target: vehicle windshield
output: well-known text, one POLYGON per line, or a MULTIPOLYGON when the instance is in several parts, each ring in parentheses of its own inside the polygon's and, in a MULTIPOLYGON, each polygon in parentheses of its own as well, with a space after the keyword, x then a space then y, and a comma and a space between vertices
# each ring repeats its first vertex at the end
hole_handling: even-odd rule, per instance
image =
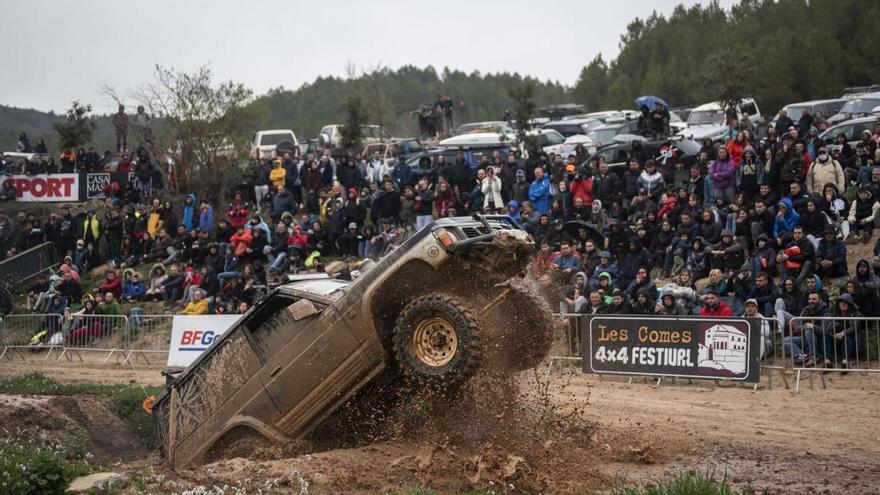
POLYGON ((536 144, 541 147, 550 146, 560 144, 565 141, 564 137, 557 131, 554 130, 549 132, 541 133, 535 136, 536 144))
POLYGON ((689 126, 698 125, 713 125, 720 126, 724 125, 724 112, 720 110, 704 110, 702 111, 692 111, 688 117, 687 122, 689 126))
POLYGON ((274 134, 263 134, 261 137, 260 146, 266 146, 277 145, 283 141, 293 141, 293 135, 286 133, 278 133, 274 134))
POLYGON ((850 100, 841 107, 839 113, 871 113, 875 107, 880 106, 880 98, 857 98, 850 100))
POLYGON ((589 132, 588 137, 595 143, 600 146, 606 144, 613 142, 613 137, 618 134, 619 128, 617 127, 611 127, 605 128, 595 129, 589 132))
MULTIPOLYGON (((801 116, 804 109, 812 107, 809 105, 790 105, 785 107, 784 108, 789 118, 793 118, 797 119, 801 116)), ((778 119, 778 113, 776 117, 778 119)))

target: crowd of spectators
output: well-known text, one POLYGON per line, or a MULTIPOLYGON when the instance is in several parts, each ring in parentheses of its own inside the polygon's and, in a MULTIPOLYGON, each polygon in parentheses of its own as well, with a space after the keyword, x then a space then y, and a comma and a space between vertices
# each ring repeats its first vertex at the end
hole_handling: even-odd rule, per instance
MULTIPOLYGON (((7 255, 50 240, 65 260, 59 278, 34 291, 32 304, 40 311, 57 311, 56 300, 80 304, 82 290, 74 278, 102 265, 113 267, 94 297, 128 305, 151 299, 190 314, 237 312, 253 303, 260 288, 287 274, 323 270, 326 256, 348 260, 380 257, 436 218, 482 212, 507 213, 535 237, 537 254, 530 275, 557 295, 560 312, 724 316, 749 313, 789 322, 794 315, 880 315, 875 259, 861 259, 850 274, 845 243, 870 243, 879 217, 880 167, 874 168, 880 132, 866 132, 854 147, 842 137, 832 146, 818 140, 808 112, 795 122, 781 112, 775 128, 732 121, 730 136, 721 144, 706 143, 697 156, 674 155, 661 162, 634 152, 623 170, 612 170, 602 158, 589 159, 582 147, 572 156, 518 152, 483 154, 480 163, 469 163, 463 152, 448 163, 443 155, 422 158, 417 168, 401 161, 330 152, 259 160, 251 169, 252 190, 242 191, 222 207, 209 198, 157 196, 148 185, 154 170, 144 165, 144 185, 109 188, 107 201, 60 208, 45 218, 23 213, 17 218, 18 234, 7 255), (844 294, 832 302, 828 295, 844 294)), ((838 346, 833 354, 845 365, 859 335, 824 325, 820 330, 801 328, 785 345, 798 359, 808 363, 815 350, 838 346)), ((134 171, 150 161, 148 154, 134 154, 134 171)))

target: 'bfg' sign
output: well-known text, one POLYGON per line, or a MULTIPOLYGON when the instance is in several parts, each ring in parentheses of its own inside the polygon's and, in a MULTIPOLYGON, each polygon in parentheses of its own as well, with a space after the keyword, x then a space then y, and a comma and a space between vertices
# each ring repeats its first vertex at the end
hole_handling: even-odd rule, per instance
POLYGON ((760 365, 760 322, 743 318, 652 317, 616 315, 589 315, 582 323, 582 342, 590 346, 582 346, 584 371, 590 373, 624 374, 732 380, 758 382, 760 365))
POLYGON ((168 356, 167 367, 187 367, 200 355, 206 350, 228 330, 232 327, 241 315, 177 315, 173 317, 171 343, 168 356))

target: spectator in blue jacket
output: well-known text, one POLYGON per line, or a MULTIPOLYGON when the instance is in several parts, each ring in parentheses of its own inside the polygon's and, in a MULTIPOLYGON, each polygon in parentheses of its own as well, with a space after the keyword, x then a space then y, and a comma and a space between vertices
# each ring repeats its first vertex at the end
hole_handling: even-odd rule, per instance
POLYGON ((542 169, 539 167, 535 169, 535 179, 531 185, 529 191, 529 198, 535 210, 543 214, 549 210, 552 199, 552 194, 550 188, 550 181, 545 175, 542 169))
POLYGON ((777 204, 777 217, 774 226, 774 237, 776 237, 780 245, 782 244, 780 240, 782 234, 788 232, 792 232, 796 226, 800 225, 800 215, 795 211, 790 198, 784 196, 777 204))
POLYGON ((581 271, 582 267, 581 260, 572 251, 571 246, 569 241, 563 240, 560 245, 560 254, 553 262, 553 269, 558 271, 559 276, 559 280, 566 282, 572 280, 575 274, 581 271))

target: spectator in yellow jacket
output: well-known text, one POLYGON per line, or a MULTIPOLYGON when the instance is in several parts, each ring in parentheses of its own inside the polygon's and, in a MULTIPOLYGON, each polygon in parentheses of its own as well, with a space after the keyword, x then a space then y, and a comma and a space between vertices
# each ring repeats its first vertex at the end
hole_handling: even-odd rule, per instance
POLYGON ((283 186, 285 185, 286 175, 286 170, 282 166, 281 160, 275 160, 274 164, 274 168, 270 171, 270 175, 269 177, 274 187, 283 186))
POLYGON ((208 301, 204 297, 202 290, 195 290, 192 295, 192 299, 185 307, 182 314, 187 315, 202 315, 208 313, 208 301))

